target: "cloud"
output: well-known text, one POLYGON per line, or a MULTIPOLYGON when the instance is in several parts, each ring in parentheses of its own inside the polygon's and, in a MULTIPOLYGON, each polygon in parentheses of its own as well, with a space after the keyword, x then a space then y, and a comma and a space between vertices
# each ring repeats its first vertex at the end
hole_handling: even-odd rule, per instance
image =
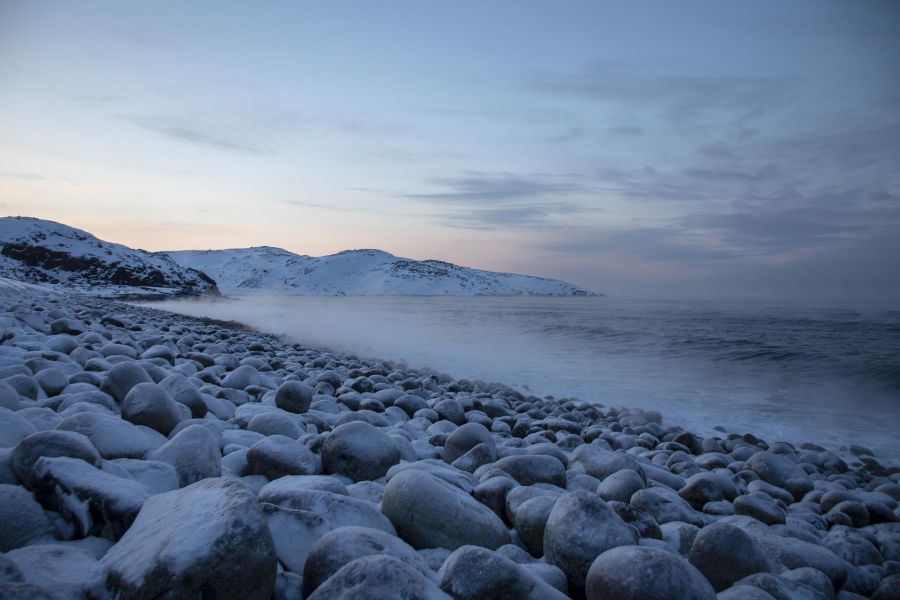
POLYGON ((751 120, 788 103, 798 82, 794 78, 780 77, 723 76, 710 74, 679 74, 666 71, 643 70, 610 63, 595 63, 577 71, 533 71, 523 76, 523 85, 532 91, 587 100, 611 103, 629 107, 651 108, 661 116, 680 121, 689 121, 715 111, 731 113, 742 119, 751 120))
POLYGON ((122 115, 123 118, 144 129, 155 132, 174 140, 209 147, 214 149, 240 153, 263 157, 273 156, 278 154, 265 144, 241 138, 232 133, 227 126, 202 123, 197 120, 178 117, 170 115, 122 115))
POLYGON ((406 198, 440 206, 440 218, 445 224, 455 227, 478 229, 493 229, 503 227, 536 227, 546 225, 559 216, 570 216, 595 210, 584 204, 583 198, 592 192, 591 182, 579 174, 520 173, 470 171, 454 176, 433 178, 425 182, 432 187, 438 187, 439 191, 402 194, 406 198))
POLYGON ((619 126, 610 127, 606 129, 607 132, 615 135, 624 136, 638 136, 643 135, 644 131, 641 127, 623 125, 619 126))

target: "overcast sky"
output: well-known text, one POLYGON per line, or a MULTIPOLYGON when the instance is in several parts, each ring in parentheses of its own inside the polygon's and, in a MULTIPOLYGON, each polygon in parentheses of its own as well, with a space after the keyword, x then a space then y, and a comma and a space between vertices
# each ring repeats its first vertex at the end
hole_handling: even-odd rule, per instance
POLYGON ((483 268, 556 277, 614 294, 811 296, 900 300, 900 1, 646 2, 493 1, 489 2, 62 2, 0 0, 0 212, 49 218, 82 228, 108 240, 152 250, 273 245, 312 256, 369 246, 416 259, 435 258, 483 268))

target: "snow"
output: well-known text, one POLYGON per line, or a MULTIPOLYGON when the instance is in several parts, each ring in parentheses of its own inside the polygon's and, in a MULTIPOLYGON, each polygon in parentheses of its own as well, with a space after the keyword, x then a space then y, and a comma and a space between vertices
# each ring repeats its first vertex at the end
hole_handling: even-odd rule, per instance
POLYGON ((529 276, 493 272, 463 267, 450 263, 432 260, 419 261, 395 256, 384 251, 371 249, 349 250, 321 257, 299 255, 279 248, 263 247, 199 251, 194 250, 174 251, 167 253, 180 265, 205 272, 215 280, 223 293, 240 294, 267 292, 302 295, 447 295, 463 296, 484 295, 592 295, 589 291, 561 281, 529 276))
POLYGON ((20 281, 72 288, 102 296, 141 295, 172 295, 180 293, 215 291, 215 286, 204 274, 182 267, 165 254, 132 249, 123 245, 103 241, 84 231, 55 222, 27 217, 2 217, 0 221, 0 276, 20 281))

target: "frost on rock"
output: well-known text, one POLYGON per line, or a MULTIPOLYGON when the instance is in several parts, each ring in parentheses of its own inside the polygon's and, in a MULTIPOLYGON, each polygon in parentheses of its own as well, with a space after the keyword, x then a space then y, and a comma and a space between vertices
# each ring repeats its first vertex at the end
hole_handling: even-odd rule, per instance
POLYGON ((255 495, 239 482, 224 477, 203 480, 181 489, 151 497, 144 505, 133 525, 102 559, 102 564, 109 569, 108 586, 114 595, 136 599, 207 597, 219 600, 248 599, 268 600, 274 585, 276 560, 273 543, 255 495))

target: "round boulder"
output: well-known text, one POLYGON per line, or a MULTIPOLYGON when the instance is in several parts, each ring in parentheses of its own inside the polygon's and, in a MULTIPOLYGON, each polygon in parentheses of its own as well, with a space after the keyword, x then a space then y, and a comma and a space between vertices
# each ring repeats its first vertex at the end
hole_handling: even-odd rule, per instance
POLYGON ((623 546, 606 551, 594 560, 587 575, 586 588, 586 600, 669 600, 675 598, 682 600, 716 600, 716 593, 703 575, 686 560, 671 552, 644 546, 623 546))
POLYGON ((297 440, 281 435, 272 435, 254 444, 247 453, 248 470, 250 474, 264 475, 271 481, 288 475, 311 475, 316 473, 317 469, 316 458, 306 446, 297 440))
POLYGON ((585 580, 591 564, 598 555, 614 547, 636 544, 638 540, 636 530, 624 522, 605 501, 593 494, 585 491, 578 491, 561 496, 556 502, 547 521, 544 532, 544 554, 547 561, 561 568, 566 575, 571 591, 584 590, 585 580))
POLYGON ((377 427, 360 421, 341 424, 331 432, 323 443, 321 453, 324 470, 328 473, 342 474, 351 478, 354 482, 377 479, 385 475, 389 468, 399 462, 401 457, 400 450, 390 437, 377 427))
POLYGON ((495 549, 510 542, 509 533, 502 521, 494 512, 454 485, 434 475, 419 469, 406 469, 395 474, 386 485, 382 501, 382 510, 389 518, 403 539, 416 548, 446 548, 452 550, 464 545, 475 545, 495 549))
POLYGON ((145 382, 136 384, 127 394, 122 402, 122 418, 136 425, 143 425, 155 430, 164 435, 168 435, 181 420, 182 414, 171 395, 162 387, 158 384, 145 382))
POLYGON ((276 390, 275 399, 275 403, 277 407, 288 412, 295 413, 306 413, 309 409, 314 393, 314 389, 308 385, 296 380, 290 380, 285 382, 276 390))

